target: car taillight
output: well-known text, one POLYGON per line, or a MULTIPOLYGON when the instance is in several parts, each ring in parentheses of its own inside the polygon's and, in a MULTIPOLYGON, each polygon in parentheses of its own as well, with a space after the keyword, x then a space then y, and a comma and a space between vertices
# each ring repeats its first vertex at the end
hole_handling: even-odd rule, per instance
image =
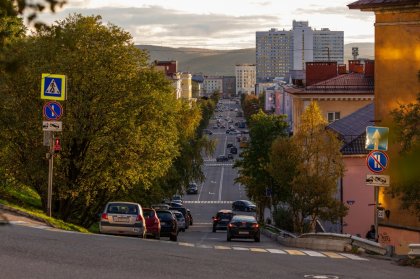
POLYGON ((259 224, 257 223, 255 224, 253 224, 252 227, 254 228, 258 228, 259 226, 259 224))
POLYGON ((142 221, 143 223, 143 219, 141 215, 137 215, 136 220, 137 221, 142 221))
POLYGON ((232 228, 236 226, 232 223, 229 223, 228 226, 230 228, 232 228))
POLYGON ((106 213, 102 213, 101 216, 101 220, 108 220, 108 214, 106 213))

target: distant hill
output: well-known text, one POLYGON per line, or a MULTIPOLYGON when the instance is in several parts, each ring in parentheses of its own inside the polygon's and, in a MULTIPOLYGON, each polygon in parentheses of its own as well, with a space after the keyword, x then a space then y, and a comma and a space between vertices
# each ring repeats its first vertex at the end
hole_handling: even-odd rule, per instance
MULTIPOLYGON (((255 64, 255 48, 240 49, 234 50, 216 50, 197 48, 177 48, 163 47, 151 45, 138 45, 137 47, 144 50, 147 50, 150 56, 150 62, 157 60, 174 60, 178 61, 178 70, 193 73, 202 73, 206 75, 234 75, 234 66, 237 64, 241 64, 246 63, 255 64)), ((359 57, 373 59, 374 57, 374 43, 353 43, 345 45, 345 62, 352 58, 351 54, 352 50, 352 47, 359 46, 359 57)))

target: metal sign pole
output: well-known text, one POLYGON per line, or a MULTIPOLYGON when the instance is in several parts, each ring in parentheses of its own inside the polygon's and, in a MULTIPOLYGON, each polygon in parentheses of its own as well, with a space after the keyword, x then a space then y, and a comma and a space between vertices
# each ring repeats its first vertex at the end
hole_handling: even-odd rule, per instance
POLYGON ((49 157, 49 164, 48 183, 48 197, 47 206, 48 216, 51 217, 52 215, 52 194, 53 174, 53 168, 54 148, 54 134, 55 133, 51 132, 50 144, 49 157))
POLYGON ((379 186, 374 186, 374 197, 375 201, 374 212, 375 216, 374 220, 375 232, 375 242, 378 238, 378 194, 379 186))

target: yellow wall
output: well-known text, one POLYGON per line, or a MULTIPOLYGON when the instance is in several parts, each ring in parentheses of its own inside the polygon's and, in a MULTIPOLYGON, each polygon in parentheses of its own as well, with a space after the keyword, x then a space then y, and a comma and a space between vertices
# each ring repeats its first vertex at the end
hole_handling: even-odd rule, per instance
MULTIPOLYGON (((393 121, 390 111, 406 103, 415 102, 416 94, 420 92, 420 84, 418 76, 420 69, 420 10, 411 9, 411 11, 384 12, 376 10, 375 35, 375 118, 381 121, 376 124, 380 126, 390 127, 390 139, 394 138, 393 121)), ((390 217, 380 221, 380 224, 414 228, 414 230, 393 229, 388 226, 380 226, 378 232, 384 234, 390 235, 392 239, 392 244, 396 246, 396 253, 406 253, 407 249, 405 239, 420 241, 420 222, 418 218, 406 211, 401 210, 399 200, 388 195, 382 188, 379 193, 379 201, 384 208, 391 211, 390 217), (400 237, 404 235, 404 240, 400 237)), ((388 152, 390 159, 389 168, 386 174, 391 174, 391 185, 395 180, 396 176, 392 174, 398 154, 398 144, 391 141, 388 152)), ((380 239, 381 244, 390 244, 385 242, 380 239)))

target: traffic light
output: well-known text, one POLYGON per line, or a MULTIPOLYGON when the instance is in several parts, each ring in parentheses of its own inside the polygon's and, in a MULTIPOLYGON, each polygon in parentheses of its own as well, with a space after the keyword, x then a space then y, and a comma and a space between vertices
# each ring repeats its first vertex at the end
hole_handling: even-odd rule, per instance
POLYGON ((54 147, 53 145, 54 152, 58 152, 61 151, 61 142, 60 138, 55 138, 54 141, 54 147))

